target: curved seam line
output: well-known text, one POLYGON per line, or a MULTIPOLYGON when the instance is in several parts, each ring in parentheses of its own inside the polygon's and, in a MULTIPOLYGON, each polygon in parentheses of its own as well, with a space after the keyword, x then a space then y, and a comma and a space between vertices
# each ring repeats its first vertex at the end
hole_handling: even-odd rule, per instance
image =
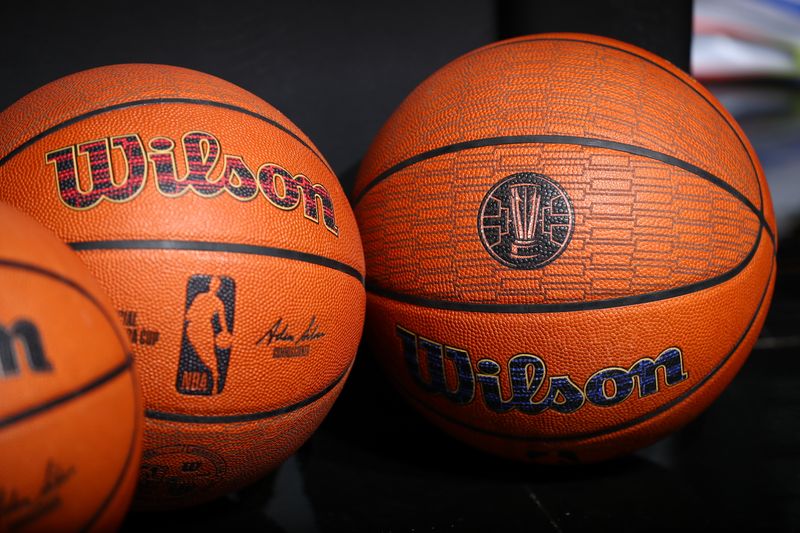
POLYGON ((268 411, 235 415, 212 415, 208 416, 166 412, 149 409, 145 410, 145 416, 150 419, 178 422, 182 422, 202 424, 227 423, 237 423, 254 421, 283 415, 307 406, 321 399, 334 389, 344 378, 352 367, 352 362, 343 372, 321 391, 309 397, 294 404, 284 407, 268 411))
POLYGON ((474 303, 445 300, 437 300, 394 291, 380 287, 368 280, 366 286, 367 292, 382 297, 407 304, 431 308, 467 312, 501 313, 518 314, 570 312, 603 309, 649 303, 668 299, 711 288, 727 281, 739 274, 752 260, 760 244, 762 231, 759 231, 753 246, 750 251, 740 263, 730 270, 712 278, 675 288, 632 296, 585 302, 571 302, 544 304, 508 304, 474 303))
MULTIPOLYGON (((705 101, 723 121, 730 129, 744 150, 751 165, 756 182, 761 208, 758 210, 763 210, 764 201, 758 172, 756 170, 755 164, 748 148, 734 127, 721 111, 704 95, 694 87, 679 76, 659 63, 631 51, 608 44, 578 39, 547 37, 543 38, 532 38, 516 40, 513 42, 502 42, 487 46, 466 54, 468 56, 504 46, 510 46, 522 42, 550 41, 583 43, 616 50, 641 59, 662 70, 678 80, 705 101)), ((360 193, 353 203, 355 205, 361 198, 364 195, 360 193)), ((366 187, 362 192, 366 192, 366 187)))
POLYGON ((760 300, 759 304, 746 329, 731 351, 698 383, 671 401, 661 406, 657 409, 638 418, 628 422, 597 431, 558 437, 531 437, 495 432, 474 426, 460 421, 435 409, 416 398, 402 386, 398 386, 404 395, 414 400, 414 402, 440 417, 453 424, 479 433, 501 438, 506 438, 511 440, 546 443, 551 442, 566 442, 590 439, 610 435, 617 432, 629 429, 646 422, 665 412, 690 397, 721 370, 735 353, 751 330, 761 310, 770 286, 770 282, 774 273, 775 262, 773 258, 769 276, 760 300))
MULTIPOLYGON (((549 41, 576 42, 598 46, 616 50, 641 59, 660 69, 675 78, 705 101, 723 121, 730 129, 744 150, 751 165, 756 181, 757 188, 759 196, 760 210, 763 210, 763 195, 758 173, 750 151, 739 134, 725 115, 704 95, 693 86, 674 72, 653 60, 632 51, 621 48, 608 44, 591 41, 577 39, 559 38, 550 37, 546 38, 539 38, 522 39, 516 42, 549 41)), ((514 44, 501 42, 494 46, 489 47, 494 48, 514 44)), ((670 64, 678 70, 683 73, 683 71, 670 62, 670 64)))
POLYGON ((105 307, 86 289, 73 280, 53 271, 47 269, 33 264, 0 258, 0 267, 9 267, 31 272, 57 281, 71 288, 88 300, 97 308, 108 323, 123 348, 128 347, 128 339, 124 336, 117 326, 118 323, 116 318, 108 313, 105 307))
POLYGON ((282 248, 243 244, 200 241, 160 240, 131 240, 109 240, 72 242, 67 244, 75 251, 122 250, 170 250, 193 251, 206 251, 255 255, 281 258, 299 261, 326 267, 346 274, 357 279, 363 286, 364 278, 356 268, 333 259, 324 256, 282 248))
POLYGON ((596 138, 558 135, 514 135, 478 139, 456 143, 424 152, 397 164, 375 177, 359 194, 353 201, 354 205, 358 204, 369 191, 395 173, 420 162, 451 153, 490 146, 525 144, 560 144, 592 147, 621 152, 656 160, 691 173, 725 191, 742 203, 757 216, 762 226, 766 226, 770 238, 774 241, 772 230, 767 224, 762 211, 749 200, 745 195, 717 176, 688 162, 666 154, 634 145, 596 138))
POLYGON ((77 388, 50 399, 33 407, 30 407, 8 416, 0 418, 0 429, 7 427, 50 410, 57 408, 114 380, 132 367, 132 358, 130 354, 127 354, 125 361, 114 367, 109 371, 102 375, 77 388))
MULTIPOLYGON (((140 435, 140 419, 142 419, 142 406, 140 401, 134 401, 133 426, 133 433, 129 445, 127 455, 119 474, 111 490, 94 514, 87 523, 80 531, 89 531, 97 521, 104 514, 122 486, 122 483, 128 474, 129 469, 134 456, 133 452, 136 447, 136 443, 137 439, 140 435)), ((129 372, 131 380, 132 388, 138 397, 137 384, 133 374, 129 372)))
POLYGON ((153 98, 119 103, 102 108, 96 109, 66 120, 43 131, 30 138, 0 158, 0 167, 23 150, 47 136, 59 130, 89 118, 116 110, 135 107, 158 104, 186 104, 203 105, 225 109, 241 113, 262 121, 273 126, 289 135, 312 152, 315 156, 331 173, 335 175, 331 167, 323 157, 297 134, 278 122, 255 112, 235 105, 210 100, 186 98, 153 98))

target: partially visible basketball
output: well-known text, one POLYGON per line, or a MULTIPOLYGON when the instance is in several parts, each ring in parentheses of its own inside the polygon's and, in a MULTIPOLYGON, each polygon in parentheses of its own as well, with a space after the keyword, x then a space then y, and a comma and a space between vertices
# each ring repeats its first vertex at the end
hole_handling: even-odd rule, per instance
POLYGON ((130 504, 136 484, 141 451, 143 422, 140 388, 134 372, 127 337, 112 306, 79 258, 52 234, 28 216, 0 202, 0 408, 0 531, 110 531, 119 526, 130 504))
POLYGON ((670 63, 642 49, 610 39, 580 34, 542 34, 499 42, 464 55, 442 68, 413 91, 385 124, 363 161, 352 198, 365 247, 368 297, 367 338, 400 392, 425 416, 451 434, 483 450, 521 460, 549 462, 595 461, 630 452, 676 430, 703 411, 731 382, 756 341, 769 306, 775 278, 776 227, 769 191, 754 151, 735 121, 706 89, 670 63))
POLYGON ((76 250, 105 287, 124 322, 142 378, 146 421, 143 457, 136 506, 143 509, 175 507, 199 503, 243 486, 275 468, 312 434, 332 405, 349 373, 362 331, 365 301, 363 254, 354 215, 336 177, 321 153, 295 125, 263 100, 219 78, 186 69, 156 65, 115 65, 76 73, 34 91, 0 114, 0 197, 35 216, 76 250))

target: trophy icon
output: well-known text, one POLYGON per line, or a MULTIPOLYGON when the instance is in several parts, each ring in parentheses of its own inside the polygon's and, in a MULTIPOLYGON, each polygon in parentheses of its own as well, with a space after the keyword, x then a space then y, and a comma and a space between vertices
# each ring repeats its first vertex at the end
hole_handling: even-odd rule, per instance
POLYGON ((526 183, 517 183, 509 186, 511 201, 510 211, 511 219, 511 229, 513 233, 513 239, 511 243, 511 256, 515 258, 529 258, 536 255, 536 236, 540 210, 541 198, 538 189, 535 185, 526 183))
POLYGON ((565 190, 554 180, 544 175, 531 172, 521 172, 503 178, 488 190, 482 202, 478 216, 478 231, 482 244, 491 257, 507 267, 527 270, 540 268, 552 262, 566 249, 572 234, 574 219, 572 204, 565 190))

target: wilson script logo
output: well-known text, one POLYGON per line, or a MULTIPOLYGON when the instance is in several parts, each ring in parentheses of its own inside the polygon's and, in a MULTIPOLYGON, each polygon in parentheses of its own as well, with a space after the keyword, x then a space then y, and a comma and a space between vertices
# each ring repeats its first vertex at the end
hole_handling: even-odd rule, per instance
POLYGON ((148 168, 153 173, 158 193, 169 198, 175 198, 191 192, 201 197, 210 198, 225 193, 242 202, 253 201, 260 194, 271 206, 286 211, 292 211, 302 206, 303 215, 308 220, 322 225, 333 234, 338 235, 333 198, 326 187, 301 173, 295 174, 275 163, 262 163, 255 172, 240 155, 223 154, 220 141, 212 134, 200 131, 189 131, 182 136, 180 143, 163 136, 154 137, 145 144, 138 134, 128 134, 84 142, 46 153, 46 162, 54 167, 60 198, 65 205, 74 210, 91 209, 104 200, 119 203, 133 200, 142 192, 148 178, 148 168), (179 175, 176 157, 183 157, 185 172, 179 175))

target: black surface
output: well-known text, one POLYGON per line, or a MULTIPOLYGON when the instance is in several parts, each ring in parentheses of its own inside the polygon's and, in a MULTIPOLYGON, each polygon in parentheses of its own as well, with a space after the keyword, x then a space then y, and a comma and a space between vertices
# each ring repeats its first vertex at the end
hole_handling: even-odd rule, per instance
MULTIPOLYGON (((404 404, 376 367, 369 354, 362 351, 341 397, 315 436, 280 469, 253 486, 204 506, 175 512, 129 515, 123 531, 510 531, 797 530, 800 526, 800 469, 798 415, 800 400, 797 322, 800 317, 800 234, 797 229, 800 190, 794 183, 800 169, 800 87, 779 85, 717 89, 725 104, 736 112, 762 159, 778 210, 780 242, 778 282, 774 302, 759 344, 735 381, 706 413, 682 431, 625 459, 584 467, 560 468, 519 465, 481 454, 443 435, 404 404)), ((89 67, 122 62, 148 62, 174 64, 214 74, 242 86, 276 106, 310 136, 349 189, 359 159, 382 123, 407 93, 433 71, 463 53, 499 38, 529 31, 588 31, 628 39, 685 66, 688 56, 688 2, 521 3, 408 1, 401 4, 370 2, 219 3, 202 1, 134 5, 125 3, 3 4, 0 10, 5 29, 0 34, 0 108, 53 79, 89 67)))

